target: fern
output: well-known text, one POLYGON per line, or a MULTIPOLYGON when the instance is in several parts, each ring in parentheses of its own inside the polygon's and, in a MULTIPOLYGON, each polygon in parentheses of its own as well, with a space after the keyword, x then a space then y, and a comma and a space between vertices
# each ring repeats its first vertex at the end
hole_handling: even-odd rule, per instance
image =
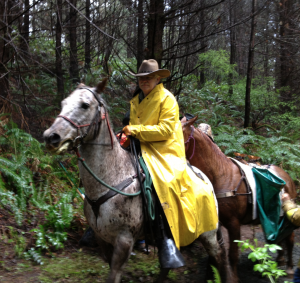
POLYGON ((21 235, 20 235, 18 231, 15 231, 15 228, 10 226, 6 226, 9 228, 9 232, 11 239, 8 241, 12 241, 10 242, 14 243, 14 249, 17 256, 20 257, 23 253, 26 247, 26 243, 25 238, 21 235))
POLYGON ((220 275, 216 267, 215 267, 211 265, 212 271, 213 269, 214 277, 214 281, 210 280, 207 281, 207 283, 220 283, 222 282, 221 279, 220 275))
POLYGON ((22 224, 23 216, 23 214, 19 206, 20 201, 18 201, 18 199, 13 192, 8 192, 0 191, 0 197, 2 206, 7 209, 11 212, 13 213, 15 219, 17 224, 20 225, 22 224))
MULTIPOLYGON (((266 137, 255 134, 251 129, 240 129, 226 125, 214 128, 215 136, 215 140, 219 147, 223 150, 226 155, 233 155, 234 152, 244 153, 250 155, 256 155, 260 157, 263 164, 274 164, 280 166, 289 173, 293 180, 297 180, 300 176, 300 162, 298 161, 300 157, 300 147, 299 143, 294 144, 291 138, 280 136, 278 137, 274 135, 271 137, 266 137)), ((280 135, 280 132, 276 133, 280 135)))
MULTIPOLYGON (((47 183, 43 188, 41 183, 39 189, 33 188, 32 193, 32 195, 30 199, 30 203, 33 203, 31 204, 39 209, 46 211, 49 209, 49 205, 51 205, 51 198, 48 184, 47 183), (50 204, 46 203, 49 202, 50 204)), ((48 181, 46 182, 48 183, 48 181)))
POLYGON ((45 264, 44 263, 42 259, 41 253, 41 249, 35 250, 35 248, 31 248, 31 249, 24 253, 25 258, 27 259, 31 259, 41 265, 45 264))
MULTIPOLYGON (((52 246, 58 249, 64 247, 63 243, 67 240, 67 235, 66 231, 70 226, 73 219, 73 213, 72 200, 75 195, 75 188, 64 193, 56 190, 61 187, 67 187, 65 182, 69 182, 62 170, 57 170, 58 166, 56 162, 64 157, 54 157, 44 153, 44 145, 35 140, 32 136, 19 129, 12 123, 6 127, 5 135, 0 137, 2 152, 4 152, 0 158, 0 204, 13 214, 18 225, 22 224, 27 207, 31 209, 26 216, 28 217, 30 213, 35 214, 34 210, 43 210, 46 220, 33 230, 35 234, 37 250, 33 248, 24 254, 26 258, 30 258, 39 263, 42 263, 41 254, 42 250, 49 250, 52 246), (36 187, 32 170, 41 175, 40 169, 47 172, 36 187)), ((67 154, 68 162, 74 167, 77 163, 76 159, 67 154)), ((79 179, 77 165, 76 169, 70 173, 75 180, 79 179)), ((21 244, 17 245, 19 255, 21 252, 21 244)))
POLYGON ((60 231, 56 231, 54 232, 50 232, 45 235, 51 245, 55 247, 57 249, 63 248, 64 247, 63 243, 67 240, 67 232, 63 231, 59 232, 60 231))

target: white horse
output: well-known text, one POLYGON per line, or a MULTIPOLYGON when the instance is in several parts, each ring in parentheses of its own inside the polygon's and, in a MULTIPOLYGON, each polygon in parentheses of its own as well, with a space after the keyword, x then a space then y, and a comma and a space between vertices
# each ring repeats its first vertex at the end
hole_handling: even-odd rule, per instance
MULTIPOLYGON (((99 94, 105 89, 106 79, 94 88, 89 88, 82 84, 62 102, 62 110, 51 127, 44 132, 44 138, 48 149, 53 152, 58 153, 71 149, 80 144, 79 153, 94 173, 103 181, 113 187, 119 187, 124 192, 133 194, 140 191, 140 185, 136 176, 136 171, 132 156, 120 146, 116 138, 112 133, 105 103, 99 94), (121 186, 127 182, 127 186, 121 186)), ((123 268, 129 258, 135 242, 143 237, 143 223, 144 219, 141 195, 130 197, 119 194, 106 198, 109 189, 97 181, 83 166, 79 161, 80 176, 85 190, 84 213, 97 238, 100 248, 100 255, 110 264, 110 273, 106 282, 120 282, 123 268), (101 199, 105 201, 99 206, 95 205, 91 206, 92 202, 101 199)), ((200 239, 207 251, 214 265, 224 274, 225 266, 224 246, 220 246, 217 239, 217 229, 201 234, 200 239)), ((161 275, 159 283, 164 279, 161 275)))

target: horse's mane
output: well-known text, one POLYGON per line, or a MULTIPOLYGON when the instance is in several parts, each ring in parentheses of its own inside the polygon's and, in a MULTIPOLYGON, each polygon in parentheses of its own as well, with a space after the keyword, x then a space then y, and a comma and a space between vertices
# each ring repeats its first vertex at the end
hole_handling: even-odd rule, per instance
MULTIPOLYGON (((93 134, 93 138, 96 138, 98 136, 100 129, 101 124, 105 121, 101 119, 103 118, 101 117, 100 116, 100 112, 98 111, 96 115, 95 122, 96 122, 95 125, 93 134)), ((99 100, 103 107, 104 107, 106 116, 105 119, 108 119, 109 124, 110 123, 109 118, 109 114, 108 116, 109 110, 110 108, 101 94, 97 93, 97 89, 95 89, 95 91, 98 95, 99 100)))
MULTIPOLYGON (((221 150, 217 145, 216 143, 212 141, 210 137, 205 133, 199 129, 195 127, 197 133, 198 132, 203 137, 206 143, 208 143, 213 152, 216 154, 217 158, 216 157, 216 162, 220 163, 232 163, 232 161, 228 158, 227 157, 221 150)), ((223 165, 225 164, 221 164, 223 165)))

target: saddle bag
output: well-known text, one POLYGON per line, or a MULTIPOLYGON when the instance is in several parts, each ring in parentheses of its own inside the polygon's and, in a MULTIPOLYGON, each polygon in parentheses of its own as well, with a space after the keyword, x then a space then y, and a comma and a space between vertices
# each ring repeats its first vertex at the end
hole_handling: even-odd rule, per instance
POLYGON ((267 242, 275 244, 279 243, 280 241, 293 232, 294 229, 299 228, 294 225, 285 217, 282 219, 280 219, 280 211, 281 203, 279 194, 281 190, 286 184, 284 180, 275 175, 267 169, 253 167, 252 170, 254 174, 257 190, 257 200, 259 216, 261 223, 262 227, 264 231, 267 242))

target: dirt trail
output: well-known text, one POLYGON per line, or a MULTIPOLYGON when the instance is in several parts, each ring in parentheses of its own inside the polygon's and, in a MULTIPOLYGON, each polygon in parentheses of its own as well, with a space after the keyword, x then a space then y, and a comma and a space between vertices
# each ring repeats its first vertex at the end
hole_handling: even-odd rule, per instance
MULTIPOLYGON (((83 248, 78 245, 79 235, 74 232, 70 232, 64 251, 54 251, 44 256, 44 265, 38 265, 24 259, 19 259, 14 256, 14 244, 8 242, 9 240, 0 239, 0 282, 14 283, 41 282, 47 283, 54 282, 104 282, 109 270, 108 265, 101 260, 97 253, 97 249, 89 248, 83 248)), ((180 282, 193 283, 205 283, 205 272, 207 264, 207 256, 203 247, 198 240, 188 248, 182 250, 187 265, 171 272, 166 283, 180 282)), ((146 255, 136 250, 130 259, 123 276, 122 282, 152 282, 159 271, 157 256, 153 256, 153 247, 150 255, 146 255)), ((246 251, 240 255, 238 270, 241 283, 259 283, 270 282, 265 278, 261 278, 259 274, 253 271, 253 263, 247 258, 250 251, 246 251)), ((258 225, 254 227, 247 225, 242 227, 242 239, 253 239, 254 235, 263 245, 263 234, 258 225)), ((293 255, 295 265, 300 257, 300 249, 299 244, 296 244, 293 255)), ((299 228, 296 232, 295 243, 299 243, 300 239, 300 232, 299 228)), ((225 229, 223 231, 225 243, 228 247, 228 238, 225 229)), ((278 282, 282 283, 285 281, 293 282, 291 279, 283 278, 278 282)))

